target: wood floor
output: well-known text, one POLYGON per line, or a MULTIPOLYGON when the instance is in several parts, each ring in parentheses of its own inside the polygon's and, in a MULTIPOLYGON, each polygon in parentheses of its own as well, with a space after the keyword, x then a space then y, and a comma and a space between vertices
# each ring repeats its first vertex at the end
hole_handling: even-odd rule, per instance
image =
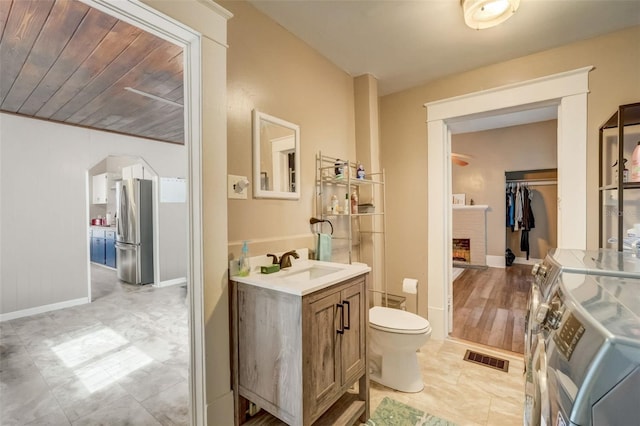
POLYGON ((467 269, 453 282, 453 329, 452 336, 458 338, 505 350, 520 353, 524 352, 524 333, 528 294, 533 280, 531 273, 531 265, 523 265, 515 264, 505 268, 467 269))

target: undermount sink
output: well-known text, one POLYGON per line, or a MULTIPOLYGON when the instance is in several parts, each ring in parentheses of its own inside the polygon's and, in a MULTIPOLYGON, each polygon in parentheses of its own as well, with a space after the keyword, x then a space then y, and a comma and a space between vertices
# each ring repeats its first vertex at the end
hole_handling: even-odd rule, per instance
POLYGON ((286 281, 296 281, 311 280, 333 273, 343 270, 344 269, 338 268, 315 265, 311 266, 300 270, 291 271, 293 272, 286 274, 282 279, 286 281))

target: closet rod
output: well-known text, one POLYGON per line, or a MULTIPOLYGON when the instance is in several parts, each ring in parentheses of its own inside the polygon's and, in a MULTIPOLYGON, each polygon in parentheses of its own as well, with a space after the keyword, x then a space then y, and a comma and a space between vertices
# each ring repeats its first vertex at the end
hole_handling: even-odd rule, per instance
POLYGON ((513 183, 527 183, 533 186, 553 185, 557 185, 557 180, 549 179, 515 179, 511 180, 506 180, 506 184, 513 183))

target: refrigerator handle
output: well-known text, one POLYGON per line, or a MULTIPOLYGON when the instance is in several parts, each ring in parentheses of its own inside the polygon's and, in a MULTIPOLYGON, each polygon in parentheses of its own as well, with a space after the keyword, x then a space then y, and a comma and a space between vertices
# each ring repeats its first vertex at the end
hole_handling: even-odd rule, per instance
POLYGON ((118 242, 116 242, 115 245, 115 247, 120 249, 127 250, 136 250, 137 248, 137 246, 136 245, 126 244, 122 244, 118 242))

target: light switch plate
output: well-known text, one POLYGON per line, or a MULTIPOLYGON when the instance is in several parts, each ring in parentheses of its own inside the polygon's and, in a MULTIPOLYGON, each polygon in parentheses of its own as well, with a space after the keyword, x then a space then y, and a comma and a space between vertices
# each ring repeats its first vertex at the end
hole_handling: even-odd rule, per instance
POLYGON ((240 192, 237 192, 237 186, 241 182, 248 182, 247 176, 228 175, 228 199, 247 199, 248 185, 243 188, 240 192))

